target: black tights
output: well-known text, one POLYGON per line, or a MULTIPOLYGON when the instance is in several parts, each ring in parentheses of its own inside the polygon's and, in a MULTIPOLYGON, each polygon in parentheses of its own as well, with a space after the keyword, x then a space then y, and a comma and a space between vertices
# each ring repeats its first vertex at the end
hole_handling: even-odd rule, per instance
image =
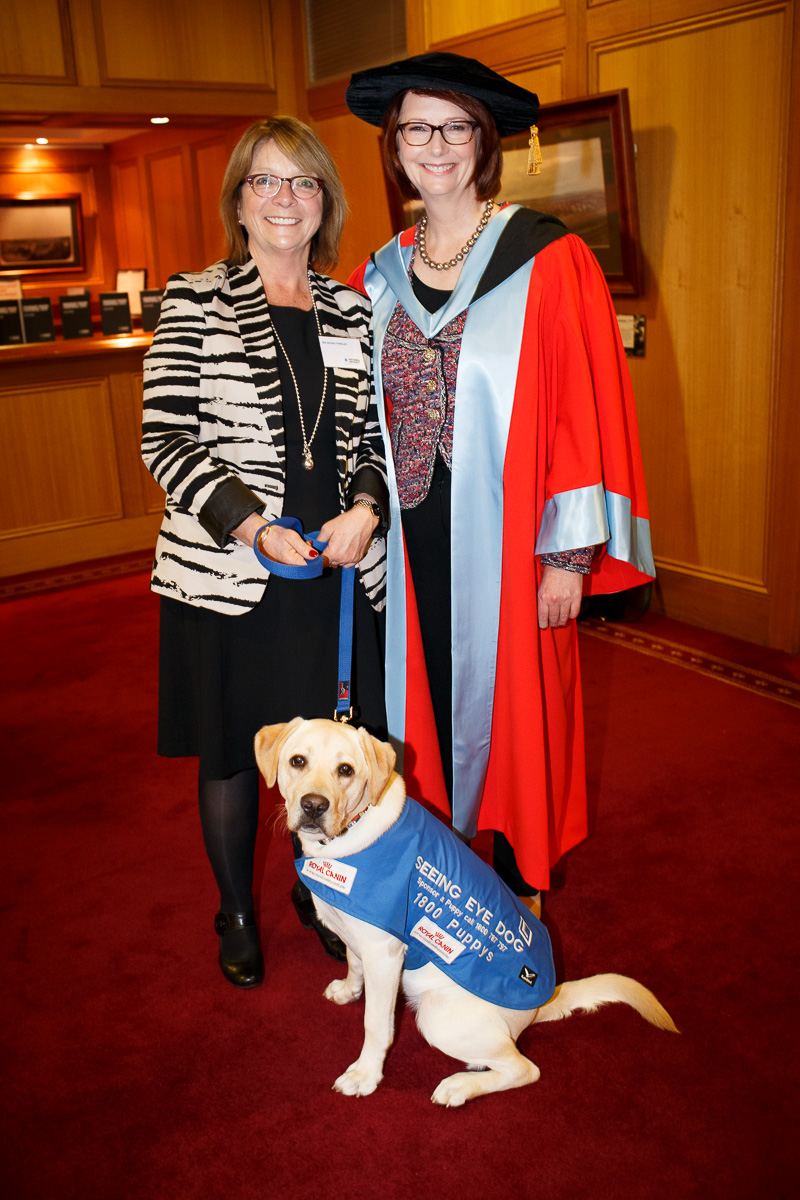
MULTIPOLYGON (((220 893, 219 911, 249 913, 253 908, 252 888, 254 851, 258 824, 259 802, 259 774, 256 768, 241 771, 221 780, 200 779, 198 785, 200 816, 205 847, 220 893)), ((258 937, 254 928, 225 933, 226 954, 232 957, 248 950, 258 937)))

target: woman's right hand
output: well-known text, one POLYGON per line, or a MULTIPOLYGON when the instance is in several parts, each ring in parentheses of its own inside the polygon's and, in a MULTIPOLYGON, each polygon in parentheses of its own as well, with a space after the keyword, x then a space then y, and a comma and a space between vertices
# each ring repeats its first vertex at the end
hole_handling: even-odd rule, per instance
POLYGON ((258 549, 267 557, 284 564, 293 566, 300 565, 317 557, 319 553, 294 530, 277 525, 270 525, 264 528, 264 517, 254 513, 249 516, 238 526, 232 530, 233 535, 246 545, 253 546, 259 529, 263 529, 259 539, 258 549))

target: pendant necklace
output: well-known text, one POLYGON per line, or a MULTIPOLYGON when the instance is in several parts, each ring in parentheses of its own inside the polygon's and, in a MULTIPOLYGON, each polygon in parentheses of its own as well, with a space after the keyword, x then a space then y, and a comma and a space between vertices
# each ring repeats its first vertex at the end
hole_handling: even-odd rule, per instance
POLYGON ((493 198, 489 198, 477 228, 459 252, 449 262, 436 262, 429 258, 426 247, 427 214, 423 215, 419 223, 417 239, 419 254, 424 264, 430 268, 438 271, 447 270, 459 264, 467 255, 488 223, 494 206, 493 198))
MULTIPOLYGON (((302 460, 304 468, 309 471, 314 469, 314 461, 311 451, 311 447, 319 425, 326 397, 328 373, 327 368, 323 364, 323 388, 319 408, 314 426, 311 435, 307 438, 298 384, 294 370, 285 348, 281 340, 274 322, 271 327, 276 342, 282 352, 285 359, 293 382, 298 408, 303 444, 302 460)), ((319 339, 322 339, 322 331, 311 285, 311 277, 309 272, 309 289, 311 294, 312 306, 317 327, 319 339)))

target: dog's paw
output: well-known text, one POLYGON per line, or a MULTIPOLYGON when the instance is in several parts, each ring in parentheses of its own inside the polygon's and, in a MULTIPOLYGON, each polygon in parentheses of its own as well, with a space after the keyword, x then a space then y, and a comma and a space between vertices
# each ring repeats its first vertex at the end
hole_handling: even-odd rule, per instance
POLYGON ((334 1082, 333 1089, 344 1095, 363 1096, 369 1095, 375 1091, 382 1078, 381 1072, 364 1068, 356 1061, 334 1082))
POLYGON ((431 1097, 432 1102, 441 1106, 452 1107, 462 1106, 482 1091, 480 1087, 475 1086, 474 1079, 468 1073, 458 1073, 442 1080, 433 1093, 431 1097))
POLYGON ((323 993, 325 998, 339 1005, 345 1005, 358 999, 363 991, 363 982, 356 983, 347 978, 333 980, 327 987, 323 993))

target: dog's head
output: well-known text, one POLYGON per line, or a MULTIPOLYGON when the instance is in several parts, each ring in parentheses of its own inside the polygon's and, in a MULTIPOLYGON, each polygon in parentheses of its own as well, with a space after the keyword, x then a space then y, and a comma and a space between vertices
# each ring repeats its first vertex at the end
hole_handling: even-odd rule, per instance
POLYGON ((317 841, 339 836, 358 813, 378 800, 392 773, 395 761, 395 752, 390 744, 379 741, 362 728, 356 729, 338 722, 322 719, 306 720, 296 718, 290 722, 263 727, 255 737, 256 761, 269 787, 276 783, 285 802, 289 829, 317 841))

